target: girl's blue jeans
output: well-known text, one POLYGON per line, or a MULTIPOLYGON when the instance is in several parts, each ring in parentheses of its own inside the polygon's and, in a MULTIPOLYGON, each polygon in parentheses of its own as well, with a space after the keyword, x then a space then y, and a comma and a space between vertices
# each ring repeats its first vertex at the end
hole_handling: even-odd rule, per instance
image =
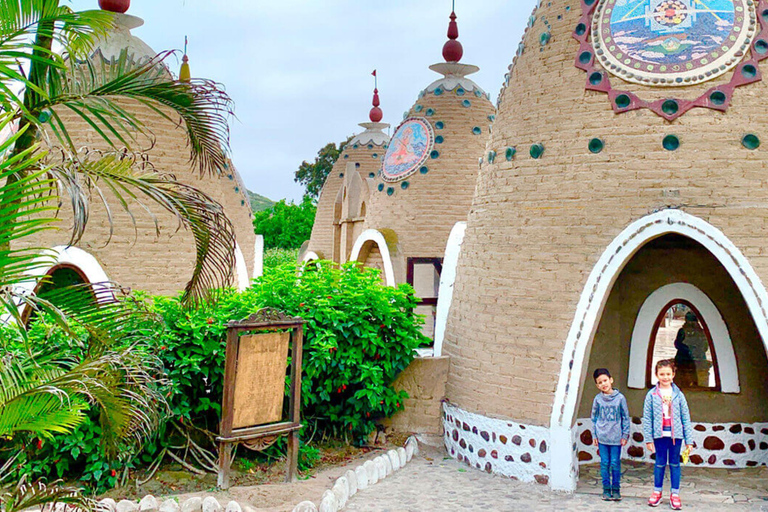
POLYGON ((598 443, 599 455, 601 460, 600 464, 603 487, 605 489, 619 490, 620 486, 621 468, 620 464, 621 452, 621 445, 610 445, 598 443))
POLYGON ((656 454, 654 473, 654 490, 661 492, 664 480, 666 466, 669 465, 670 469, 671 489, 671 494, 679 494, 681 474, 680 461, 680 455, 683 444, 683 440, 669 437, 663 437, 654 439, 656 454))

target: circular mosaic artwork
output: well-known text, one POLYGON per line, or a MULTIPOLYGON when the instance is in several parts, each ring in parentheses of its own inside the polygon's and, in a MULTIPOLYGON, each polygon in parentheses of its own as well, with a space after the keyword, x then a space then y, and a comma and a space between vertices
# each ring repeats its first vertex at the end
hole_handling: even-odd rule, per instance
POLYGON ((744 56, 755 33, 756 25, 754 2, 750 0, 601 0, 594 14, 592 26, 592 43, 597 57, 605 69, 626 81, 664 86, 682 86, 708 80, 723 74, 738 64, 744 56))
POLYGON ((382 169, 382 178, 389 183, 401 180, 410 175, 420 168, 429 157, 434 145, 434 137, 431 126, 426 119, 414 117, 404 120, 395 132, 390 141, 389 146, 383 160, 382 169))

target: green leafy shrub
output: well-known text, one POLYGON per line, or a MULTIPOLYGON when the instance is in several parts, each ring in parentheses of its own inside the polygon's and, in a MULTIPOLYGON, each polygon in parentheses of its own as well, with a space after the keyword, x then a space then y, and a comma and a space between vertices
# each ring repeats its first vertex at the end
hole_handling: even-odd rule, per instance
POLYGON ((327 435, 348 436, 359 441, 375 428, 375 420, 390 416, 401 408, 406 394, 390 388, 394 379, 413 359, 414 351, 425 339, 420 330, 422 318, 412 314, 417 302, 410 285, 402 284, 396 288, 383 286, 378 271, 350 263, 339 268, 332 262, 321 261, 305 268, 298 278, 292 265, 280 267, 265 275, 250 292, 256 296, 256 303, 278 309, 294 316, 300 316, 307 322, 305 329, 302 392, 303 416, 317 430, 327 435))
POLYGON ((297 249, 288 249, 273 248, 264 250, 263 266, 265 273, 277 267, 288 264, 295 266, 299 266, 297 262, 299 250, 297 249))
POLYGON ((255 233, 264 235, 264 248, 298 249, 302 243, 310 238, 316 211, 316 207, 311 198, 306 195, 300 204, 296 204, 282 200, 278 202, 268 209, 254 213, 253 224, 255 233))

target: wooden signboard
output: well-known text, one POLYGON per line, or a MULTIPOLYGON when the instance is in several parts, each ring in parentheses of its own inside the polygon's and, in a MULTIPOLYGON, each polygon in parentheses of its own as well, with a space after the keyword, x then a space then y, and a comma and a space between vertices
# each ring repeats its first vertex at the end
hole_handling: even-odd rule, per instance
POLYGON ((229 488, 229 473, 234 450, 239 443, 252 450, 262 450, 270 446, 282 435, 288 435, 288 461, 286 481, 290 482, 295 478, 298 458, 298 431, 301 427, 300 420, 302 351, 304 319, 289 316, 268 307, 241 321, 227 323, 227 339, 223 397, 219 442, 219 465, 218 486, 223 489, 229 488), (283 407, 285 395, 285 378, 289 349, 291 354, 289 407, 287 418, 283 418, 283 407))

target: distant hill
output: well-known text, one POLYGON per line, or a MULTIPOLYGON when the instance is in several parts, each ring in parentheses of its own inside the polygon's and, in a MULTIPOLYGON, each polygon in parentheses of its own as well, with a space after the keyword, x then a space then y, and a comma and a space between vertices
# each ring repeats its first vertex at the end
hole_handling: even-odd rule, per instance
POLYGON ((249 190, 247 191, 250 202, 250 205, 253 212, 263 211, 269 208, 275 204, 275 202, 267 198, 249 190))

